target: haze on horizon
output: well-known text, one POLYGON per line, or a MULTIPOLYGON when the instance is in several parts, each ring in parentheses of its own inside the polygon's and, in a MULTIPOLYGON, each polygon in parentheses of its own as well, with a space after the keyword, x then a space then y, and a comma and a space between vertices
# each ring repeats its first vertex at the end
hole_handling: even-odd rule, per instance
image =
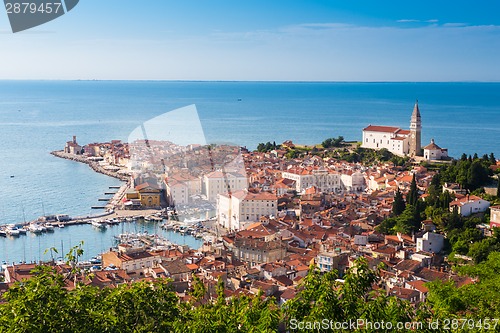
POLYGON ((0 9, 0 79, 72 79, 154 80, 349 81, 500 81, 500 67, 497 62, 500 51, 500 3, 492 1, 423 1, 410 3, 393 0, 381 2, 362 0, 356 2, 261 0, 243 2, 226 0, 192 1, 161 1, 85 0, 64 16, 28 31, 15 34, 11 32, 5 9, 0 9))

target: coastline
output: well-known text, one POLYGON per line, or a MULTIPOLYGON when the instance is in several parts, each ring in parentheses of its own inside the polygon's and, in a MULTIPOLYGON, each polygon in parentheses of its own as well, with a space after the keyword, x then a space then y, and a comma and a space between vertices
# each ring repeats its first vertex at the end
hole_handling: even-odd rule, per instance
POLYGON ((129 181, 129 176, 121 175, 116 172, 109 171, 100 166, 99 163, 90 160, 80 155, 66 153, 61 150, 57 151, 53 151, 49 153, 57 157, 74 161, 84 163, 88 165, 96 172, 127 182, 129 181))
POLYGON ((121 180, 123 183, 118 190, 108 202, 105 207, 106 213, 89 216, 72 217, 68 224, 87 223, 89 220, 106 216, 113 218, 134 217, 151 215, 155 213, 161 212, 161 210, 155 209, 129 210, 118 209, 119 205, 125 194, 130 188, 131 183, 129 177, 125 175, 105 169, 96 162, 88 160, 84 156, 66 153, 60 150, 58 151, 52 151, 50 154, 57 157, 86 164, 94 171, 105 175, 111 177, 121 180))

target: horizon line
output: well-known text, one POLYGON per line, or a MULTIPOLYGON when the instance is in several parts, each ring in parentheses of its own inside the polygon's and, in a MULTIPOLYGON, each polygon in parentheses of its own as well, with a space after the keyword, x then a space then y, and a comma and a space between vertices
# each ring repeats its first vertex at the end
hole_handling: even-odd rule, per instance
POLYGON ((415 81, 405 80, 372 80, 368 81, 362 80, 238 80, 196 79, 46 79, 42 78, 16 79, 12 79, 0 78, 0 82, 4 81, 57 81, 76 82, 80 81, 85 82, 110 82, 108 81, 115 82, 223 82, 246 83, 244 82, 253 83, 500 83, 500 80, 461 80, 439 81, 431 81, 419 80, 415 81))

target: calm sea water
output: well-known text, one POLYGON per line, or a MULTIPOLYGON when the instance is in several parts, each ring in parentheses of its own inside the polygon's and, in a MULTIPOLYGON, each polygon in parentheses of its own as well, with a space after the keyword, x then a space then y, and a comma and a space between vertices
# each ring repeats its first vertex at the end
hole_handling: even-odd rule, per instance
MULTIPOLYGON (((370 124, 390 125, 408 128, 415 99, 419 100, 423 130, 422 140, 425 146, 433 137, 438 145, 449 149, 450 155, 457 157, 463 152, 483 154, 493 152, 500 158, 500 83, 320 83, 196 82, 66 81, 0 81, 0 224, 31 220, 45 213, 66 213, 72 215, 88 215, 110 185, 119 185, 119 181, 93 172, 85 165, 53 157, 49 152, 62 147, 75 134, 80 144, 118 139, 125 141, 132 130, 149 119, 179 107, 195 104, 208 142, 229 142, 254 149, 259 142, 274 140, 278 143, 288 139, 305 144, 319 143, 326 138, 341 135, 348 140, 361 140, 361 129, 370 124)), ((89 226, 66 228, 41 237, 22 237, 18 239, 0 239, 0 261, 46 258, 39 254, 52 245, 60 248, 61 239, 66 249, 84 239, 87 255, 94 255, 111 245, 111 231, 99 234, 89 226)))

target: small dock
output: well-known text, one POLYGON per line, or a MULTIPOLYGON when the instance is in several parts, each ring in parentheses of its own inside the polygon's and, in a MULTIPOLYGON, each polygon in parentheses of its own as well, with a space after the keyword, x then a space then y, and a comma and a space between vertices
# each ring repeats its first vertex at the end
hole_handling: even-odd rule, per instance
POLYGON ((91 206, 91 209, 106 209, 106 207, 104 206, 91 206))
POLYGON ((110 199, 111 198, 99 198, 98 201, 108 202, 110 199))
POLYGON ((103 194, 108 195, 114 195, 118 192, 106 192, 103 194))
POLYGON ((121 186, 109 186, 109 189, 120 189, 121 186))

